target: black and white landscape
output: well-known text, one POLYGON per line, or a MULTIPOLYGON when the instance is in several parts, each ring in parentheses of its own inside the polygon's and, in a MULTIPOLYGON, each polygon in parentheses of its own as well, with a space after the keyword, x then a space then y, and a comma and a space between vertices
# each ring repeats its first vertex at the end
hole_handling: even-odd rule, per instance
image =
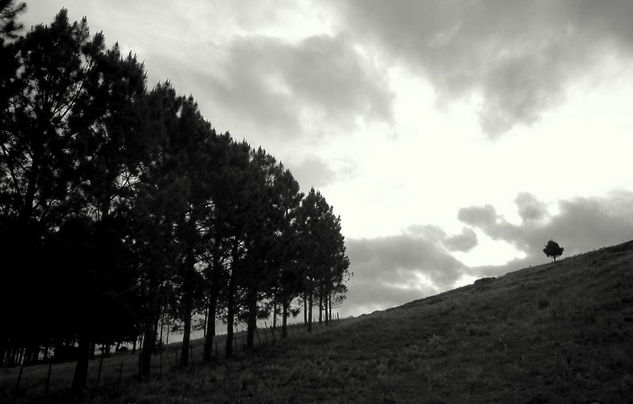
POLYGON ((633 147, 633 2, 626 0, 499 0, 195 1, 0 0, 0 318, 0 402, 300 402, 627 402, 633 394, 632 333, 633 178, 629 156, 633 147))

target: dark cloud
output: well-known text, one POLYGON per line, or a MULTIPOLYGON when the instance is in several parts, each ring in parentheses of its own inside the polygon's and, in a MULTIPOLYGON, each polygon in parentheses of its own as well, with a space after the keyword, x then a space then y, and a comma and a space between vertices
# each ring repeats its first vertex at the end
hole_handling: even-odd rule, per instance
POLYGON ((469 251, 478 244, 477 235, 471 228, 464 227, 461 234, 450 236, 449 237, 440 227, 432 225, 412 225, 407 228, 407 233, 420 236, 439 245, 443 245, 448 251, 460 251, 465 252, 469 251))
POLYGON ((589 251, 594 249, 627 241, 633 238, 633 192, 619 191, 612 193, 607 197, 576 198, 559 202, 559 212, 554 216, 550 216, 542 203, 530 194, 519 194, 516 200, 519 213, 523 219, 522 224, 512 224, 497 214, 493 206, 462 208, 458 214, 458 218, 465 223, 479 228, 487 235, 496 240, 502 240, 512 244, 527 255, 526 262, 542 262, 544 258, 542 251, 544 245, 548 240, 553 239, 563 246, 566 254, 574 254, 589 251), (534 220, 544 218, 548 220, 534 220))
MULTIPOLYGON (((353 46, 342 37, 320 35, 310 37, 295 43, 286 42, 277 38, 261 36, 236 37, 226 48, 223 59, 207 70, 195 70, 183 65, 186 74, 181 74, 188 83, 187 87, 200 89, 200 95, 194 94, 198 98, 206 98, 215 114, 230 117, 232 128, 240 127, 248 121, 248 133, 261 132, 284 139, 299 137, 309 129, 321 134, 329 127, 352 128, 357 117, 380 121, 392 121, 391 103, 392 95, 384 77, 377 72, 372 63, 355 50, 353 46)), ((175 66, 171 71, 179 71, 175 66)))
POLYGON ((300 183, 302 190, 308 190, 313 187, 316 188, 328 185, 337 178, 337 173, 324 161, 316 156, 309 156, 299 164, 288 165, 295 179, 300 183))
POLYGON ((523 221, 525 222, 542 220, 548 216, 548 212, 545 204, 537 199, 532 195, 528 193, 521 193, 516 196, 515 202, 518 208, 518 212, 523 221))
POLYGON ((463 222, 469 224, 473 226, 482 227, 489 227, 495 223, 497 219, 497 215, 496 211, 492 205, 486 205, 482 207, 473 207, 461 208, 458 213, 458 219, 463 222))
POLYGON ((444 245, 448 250, 452 251, 456 251, 467 252, 471 250, 477 246, 478 242, 476 233, 472 229, 464 227, 461 234, 456 235, 449 237, 444 240, 444 245))
POLYGON ((461 234, 448 237, 441 228, 431 225, 412 225, 401 235, 368 239, 353 239, 346 242, 354 277, 349 285, 348 302, 350 313, 395 305, 434 294, 451 288, 463 275, 486 276, 498 276, 530 266, 542 264, 549 261, 542 251, 546 242, 551 239, 558 241, 565 249, 563 257, 591 251, 601 247, 622 243, 633 238, 633 192, 615 191, 604 197, 577 198, 559 201, 559 211, 555 214, 550 214, 542 201, 527 193, 520 193, 515 200, 522 222, 518 224, 510 223, 490 205, 462 208, 458 215, 461 221, 480 230, 493 239, 510 243, 526 255, 501 265, 493 265, 470 267, 464 265, 447 251, 469 251, 477 242, 476 233, 470 228, 464 228, 461 234), (421 277, 429 282, 420 282, 421 277))
POLYGON ((342 11, 346 28, 361 41, 371 40, 381 45, 391 56, 403 61, 414 70, 424 73, 435 86, 439 96, 448 99, 470 95, 473 91, 482 95, 480 122, 482 129, 491 136, 502 134, 518 124, 531 124, 539 119, 545 110, 557 105, 563 100, 566 87, 585 70, 594 68, 595 61, 606 55, 617 54, 628 57, 633 47, 633 2, 626 0, 597 2, 589 0, 542 0, 532 1, 510 0, 469 1, 457 0, 404 0, 387 2, 379 0, 357 0, 332 3, 342 11))
POLYGON ((421 286, 414 288, 403 288, 402 286, 387 284, 358 276, 354 276, 350 281, 348 285, 349 290, 348 294, 348 298, 341 309, 345 313, 356 315, 363 313, 367 313, 377 309, 382 309, 401 305, 414 300, 436 294, 437 290, 428 286, 421 286))
POLYGON ((418 282, 418 274, 431 281, 435 286, 443 288, 452 285, 460 276, 464 268, 463 264, 453 257, 435 241, 425 237, 409 233, 399 235, 369 239, 349 239, 346 244, 349 258, 354 267, 353 271, 359 276, 380 282, 395 284, 408 284, 418 282))
POLYGON ((354 274, 350 282, 347 305, 358 308, 389 307, 434 294, 439 290, 445 290, 451 287, 460 276, 467 270, 462 263, 450 255, 441 245, 440 240, 434 239, 434 235, 444 239, 443 231, 435 226, 414 226, 404 233, 399 235, 367 239, 351 239, 346 242, 347 251, 351 264, 351 270, 354 274))

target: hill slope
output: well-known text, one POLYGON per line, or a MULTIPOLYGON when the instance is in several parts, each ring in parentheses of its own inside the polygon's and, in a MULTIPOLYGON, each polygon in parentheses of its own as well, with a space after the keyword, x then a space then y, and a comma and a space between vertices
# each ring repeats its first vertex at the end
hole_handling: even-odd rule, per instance
POLYGON ((343 402, 593 402, 626 402, 633 397, 633 241, 550 264, 529 268, 384 311, 362 316, 321 335, 293 341, 236 361, 174 374, 170 379, 132 386, 120 396, 102 397, 96 401, 137 402, 307 402, 320 401, 343 402))

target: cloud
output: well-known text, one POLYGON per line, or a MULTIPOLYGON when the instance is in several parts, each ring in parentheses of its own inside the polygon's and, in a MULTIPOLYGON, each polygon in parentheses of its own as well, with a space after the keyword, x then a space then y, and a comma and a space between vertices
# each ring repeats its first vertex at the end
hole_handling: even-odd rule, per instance
POLYGON ((528 193, 521 193, 516 196, 515 202, 518 208, 519 217, 520 216, 524 222, 544 220, 548 216, 548 212, 545 204, 537 199, 532 195, 528 193))
POLYGON ((468 207, 459 210, 458 216, 461 221, 480 230, 493 239, 508 242, 524 253, 524 257, 514 259, 502 265, 467 266, 452 256, 450 251, 468 251, 476 246, 477 237, 472 228, 464 227, 461 233, 449 237, 440 227, 432 225, 412 225, 399 235, 366 239, 350 239, 346 243, 353 276, 349 285, 347 312, 354 313, 393 306, 451 289, 462 276, 498 276, 533 265, 538 265, 548 261, 542 251, 546 242, 551 239, 556 240, 565 250, 564 257, 627 241, 633 238, 633 192, 615 191, 604 197, 579 197, 558 202, 558 213, 551 214, 544 203, 530 193, 519 193, 515 200, 522 222, 517 224, 510 223, 491 205, 468 207))
POLYGON ((458 251, 467 252, 476 246, 478 242, 476 234, 472 229, 465 227, 462 228, 462 233, 455 235, 449 237, 440 227, 433 225, 411 225, 406 229, 406 233, 423 237, 427 240, 443 246, 450 251, 458 251))
POLYGON ((346 244, 349 258, 354 265, 353 271, 359 276, 380 282, 392 284, 403 284, 414 285, 424 283, 421 279, 426 279, 434 286, 442 288, 452 285, 461 275, 464 265, 452 256, 434 240, 418 234, 405 233, 397 235, 368 239, 349 239, 346 244))
POLYGON ((353 129, 357 118, 388 122, 392 120, 391 100, 393 96, 384 77, 380 75, 370 60, 363 57, 344 37, 323 35, 310 36, 295 43, 272 37, 252 35, 234 38, 226 47, 222 56, 209 68, 203 69, 183 66, 191 83, 189 87, 202 89, 196 98, 206 98, 217 116, 230 117, 232 129, 247 124, 244 133, 264 132, 268 136, 289 140, 299 138, 305 133, 325 134, 331 127, 353 129))
POLYGON ((497 219, 497 215, 496 211, 492 205, 486 205, 482 207, 473 207, 461 208, 458 213, 458 219, 463 222, 477 227, 483 227, 488 228, 495 223, 497 219))
POLYGON ((474 94, 482 96, 479 114, 481 129, 491 137, 505 133, 518 124, 529 125, 540 119, 545 111, 564 101, 566 88, 585 72, 594 69, 596 61, 607 55, 630 58, 633 47, 633 29, 630 21, 633 14, 633 3, 626 0, 616 0, 597 3, 590 0, 527 1, 511 0, 468 1, 456 0, 403 0, 391 2, 376 0, 357 0, 331 3, 343 14, 344 26, 360 42, 372 41, 389 55, 426 76, 433 84, 440 98, 449 100, 474 94))
POLYGON ((392 285, 379 282, 358 276, 354 276, 348 286, 349 290, 348 294, 348 298, 341 309, 343 312, 356 315, 399 305, 418 299, 426 297, 437 293, 437 290, 428 286, 420 286, 413 288, 404 288, 398 285, 392 285))
POLYGON ((465 227, 462 229, 462 233, 448 238, 444 240, 444 245, 448 250, 452 251, 456 251, 467 252, 471 250, 477 246, 478 242, 476 233, 470 228, 465 227))
POLYGON ((521 224, 512 224, 497 214, 495 209, 489 205, 482 207, 471 207, 460 209, 458 217, 462 222, 478 228, 493 239, 506 241, 527 255, 525 262, 542 262, 543 258, 542 248, 548 240, 553 239, 565 248, 565 253, 569 255, 589 251, 594 249, 627 241, 633 237, 633 192, 623 191, 615 191, 604 197, 579 197, 569 200, 559 201, 559 212, 554 217, 548 213, 543 203, 530 194, 521 193, 515 200, 519 213, 523 220, 521 224))
POLYGON ((445 237, 442 230, 434 226, 413 226, 404 233, 397 235, 367 239, 351 239, 346 242, 347 251, 351 264, 351 270, 354 274, 348 286, 349 291, 346 306, 367 310, 393 306, 434 294, 441 290, 445 290, 451 287, 467 269, 462 263, 450 255, 441 245, 441 240, 445 237), (437 235, 441 239, 434 239, 437 235))
POLYGON ((302 189, 316 188, 328 185, 337 178, 337 173, 331 168, 321 159, 313 155, 306 157, 301 163, 289 165, 293 175, 301 185, 302 189))

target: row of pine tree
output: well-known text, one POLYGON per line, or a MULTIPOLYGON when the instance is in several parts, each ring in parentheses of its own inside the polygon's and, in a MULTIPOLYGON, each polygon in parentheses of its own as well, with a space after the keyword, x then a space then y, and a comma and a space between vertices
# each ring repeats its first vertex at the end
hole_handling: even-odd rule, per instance
POLYGON ((247 326, 247 346, 252 347, 257 319, 280 313, 284 337, 289 313, 297 314, 303 307, 306 326, 311 329, 314 305, 321 320, 331 320, 332 307, 344 299, 349 266, 339 219, 321 194, 313 189, 305 196, 289 170, 262 149, 232 139, 228 133, 220 134, 203 118, 193 97, 180 96, 168 82, 147 89, 144 67, 132 54, 122 55, 117 45, 107 49, 102 34, 90 35, 86 21, 70 22, 66 10, 62 10, 50 25, 38 25, 24 33, 16 19, 24 7, 9 0, 0 0, 0 245, 2 262, 0 285, 0 357, 4 365, 12 365, 18 356, 23 361, 36 361, 42 349, 52 347, 60 358, 70 346, 76 351, 75 391, 86 385, 88 360, 95 345, 142 339, 140 374, 149 376, 160 319, 167 315, 181 324, 183 335, 181 364, 187 366, 193 317, 208 312, 203 360, 211 361, 216 319, 227 323, 225 354, 231 357, 236 321, 247 326))

